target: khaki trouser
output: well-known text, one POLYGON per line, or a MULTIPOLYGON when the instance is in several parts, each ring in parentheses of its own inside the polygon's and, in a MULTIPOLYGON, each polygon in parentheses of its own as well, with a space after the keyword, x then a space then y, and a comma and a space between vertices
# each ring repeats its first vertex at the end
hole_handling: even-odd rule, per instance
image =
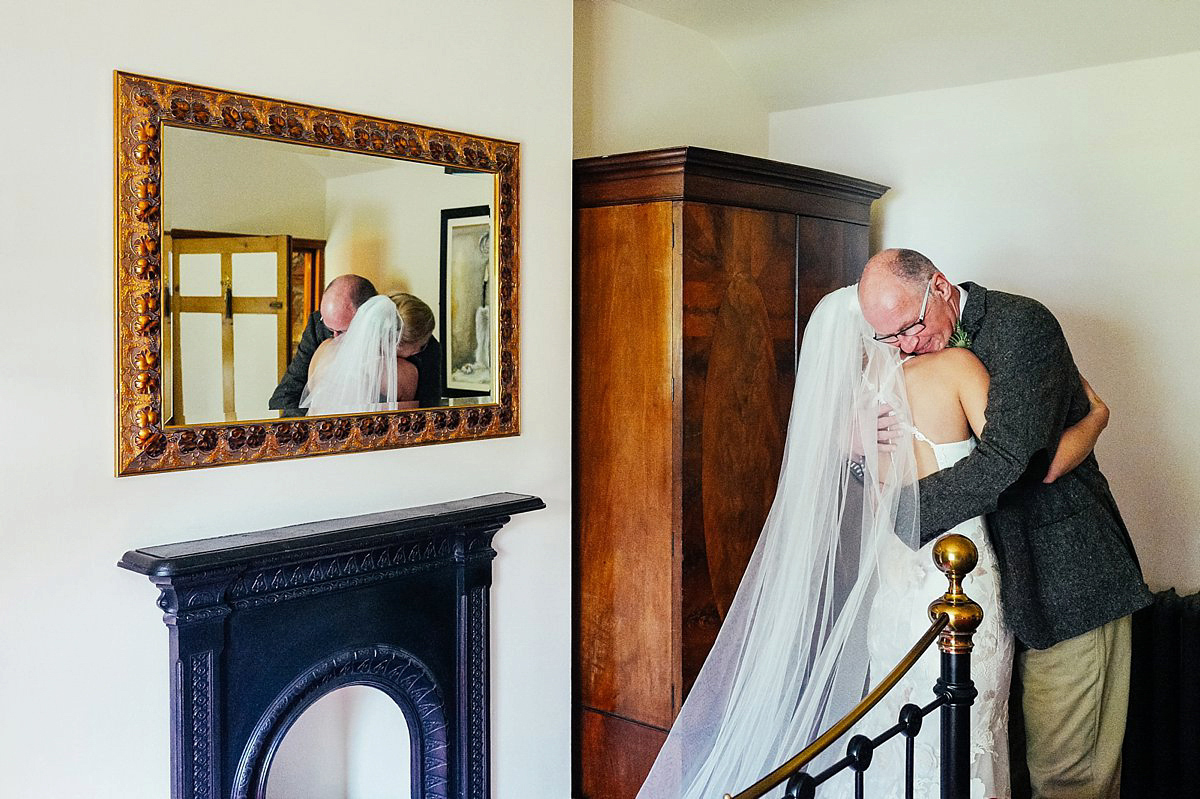
POLYGON ((1023 687, 1022 704, 1025 721, 1027 760, 1034 799, 1115 799, 1119 798, 1120 760, 1126 721, 1129 687, 1131 644, 1131 617, 1127 616, 1044 650, 1028 650, 1017 655, 1017 666, 1023 687))

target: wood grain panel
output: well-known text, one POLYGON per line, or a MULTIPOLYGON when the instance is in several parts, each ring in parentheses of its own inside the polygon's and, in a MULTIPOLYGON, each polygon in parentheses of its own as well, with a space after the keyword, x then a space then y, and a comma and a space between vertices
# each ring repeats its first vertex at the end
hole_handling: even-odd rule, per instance
POLYGON ((700 203, 684 203, 684 414, 683 486, 684 490, 683 547, 683 676, 685 695, 708 652, 756 542, 774 494, 794 377, 795 317, 796 216, 700 203))
POLYGON ((801 335, 813 309, 822 297, 831 291, 856 282, 867 259, 866 230, 863 226, 810 217, 798 217, 799 279, 797 297, 797 323, 801 335))
POLYGON ((675 394, 680 361, 675 343, 679 299, 671 242, 673 209, 670 202, 580 210, 577 242, 577 297, 575 346, 576 477, 579 578, 579 691, 582 704, 666 728, 673 720, 679 699, 678 611, 680 600, 678 559, 673 552, 673 535, 679 524, 679 418, 675 394))
POLYGON ((727 293, 719 309, 712 339, 706 384, 701 446, 703 451, 701 481, 706 558, 717 612, 724 620, 757 539, 778 478, 770 466, 781 458, 784 424, 777 405, 776 385, 779 381, 772 352, 766 305, 753 277, 743 271, 729 282, 727 293))
POLYGON ((649 771, 667 735, 665 731, 585 709, 582 716, 582 731, 584 752, 605 753, 598 757, 585 757, 582 762, 581 775, 582 799, 633 799, 649 771))

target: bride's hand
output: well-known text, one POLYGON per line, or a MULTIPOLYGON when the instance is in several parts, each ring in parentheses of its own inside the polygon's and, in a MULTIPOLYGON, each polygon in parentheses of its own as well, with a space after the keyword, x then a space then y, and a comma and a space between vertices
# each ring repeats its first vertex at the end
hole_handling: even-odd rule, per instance
POLYGON ((1101 429, 1107 426, 1109 420, 1110 412, 1108 407, 1104 401, 1096 394, 1088 380, 1081 375, 1081 380, 1091 408, 1090 413, 1097 414, 1101 429))
MULTIPOLYGON (((897 426, 897 419, 893 409, 889 404, 882 402, 877 407, 876 428, 876 443, 880 452, 890 452, 896 449, 895 439, 899 437, 900 432, 897 426)), ((852 460, 861 463, 864 458, 865 450, 856 424, 852 435, 851 450, 852 460)))
POLYGON ((892 406, 886 403, 881 403, 878 410, 876 438, 879 451, 884 452, 890 452, 896 449, 895 441, 900 435, 897 418, 892 406))
POLYGON ((1081 376, 1082 383, 1090 406, 1089 413, 1077 423, 1064 431, 1051 464, 1043 482, 1051 483, 1072 470, 1082 462, 1094 448, 1100 434, 1108 423, 1110 414, 1108 406, 1104 402, 1095 392, 1088 381, 1081 376))

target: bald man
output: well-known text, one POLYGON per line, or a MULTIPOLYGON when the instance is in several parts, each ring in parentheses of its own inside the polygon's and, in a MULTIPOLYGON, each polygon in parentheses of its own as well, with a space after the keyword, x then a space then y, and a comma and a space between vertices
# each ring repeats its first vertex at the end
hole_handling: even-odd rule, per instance
POLYGON ((306 412, 299 408, 299 401, 308 376, 308 368, 313 354, 322 341, 341 335, 348 328, 359 306, 378 293, 370 280, 355 274, 347 274, 335 278, 325 287, 318 310, 310 316, 296 351, 281 381, 270 398, 268 408, 282 410, 285 417, 302 415, 306 412))
POLYGON ((1051 313, 1037 301, 967 283, 956 287, 926 257, 912 250, 889 248, 868 260, 858 290, 862 312, 880 340, 918 357, 954 343, 969 346, 991 375, 984 431, 974 452, 953 466, 920 480, 920 540, 907 542, 916 549, 965 519, 985 513, 997 558, 1004 618, 1021 646, 1015 664, 1022 681, 1028 767, 1034 795, 1040 799, 1115 799, 1119 794, 1120 757, 1127 707, 1131 634, 1130 614, 1151 602, 1128 532, 1093 454, 1053 482, 1043 482, 1063 431, 1086 415, 1090 405, 1061 328, 1051 313))

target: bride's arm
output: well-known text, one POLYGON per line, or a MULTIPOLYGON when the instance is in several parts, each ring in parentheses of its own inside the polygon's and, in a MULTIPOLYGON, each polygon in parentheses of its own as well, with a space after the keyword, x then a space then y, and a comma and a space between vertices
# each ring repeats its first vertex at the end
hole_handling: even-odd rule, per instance
MULTIPOLYGON (((1078 422, 1065 430, 1061 437, 1053 459, 1043 482, 1050 483, 1077 467, 1092 451, 1101 433, 1109 422, 1109 408, 1095 393, 1086 379, 1081 377, 1090 405, 1089 413, 1078 422)), ((968 363, 968 368, 962 371, 959 387, 960 401, 969 423, 976 437, 981 436, 985 420, 984 413, 987 403, 988 379, 986 370, 973 358, 974 363, 968 363)))
POLYGON ((416 398, 419 379, 419 372, 417 367, 404 357, 398 357, 397 362, 397 400, 403 404, 399 407, 417 407, 408 403, 416 398))
POLYGON ((1076 467, 1091 453, 1101 433, 1109 422, 1109 408, 1095 393, 1086 379, 1080 376, 1090 404, 1089 413, 1078 422, 1064 431, 1048 471, 1043 480, 1044 483, 1051 483, 1076 467))

